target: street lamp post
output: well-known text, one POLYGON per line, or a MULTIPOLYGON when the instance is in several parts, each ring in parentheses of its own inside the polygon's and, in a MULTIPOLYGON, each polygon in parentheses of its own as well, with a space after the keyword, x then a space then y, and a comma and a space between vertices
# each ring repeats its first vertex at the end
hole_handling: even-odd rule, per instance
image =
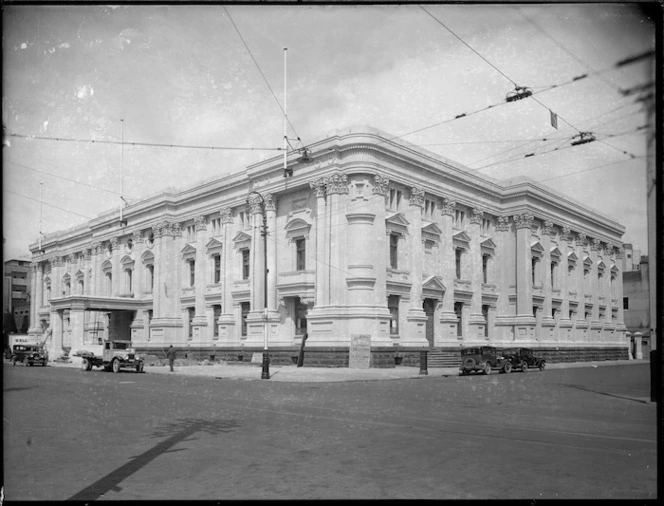
POLYGON ((269 366, 268 337, 269 328, 268 323, 268 274, 267 251, 267 219, 265 207, 265 202, 263 196, 257 192, 253 191, 249 194, 248 203, 251 199, 253 194, 258 200, 260 206, 263 224, 261 230, 261 236, 263 240, 264 274, 264 314, 264 348, 262 360, 262 368, 261 379, 270 379, 269 366))

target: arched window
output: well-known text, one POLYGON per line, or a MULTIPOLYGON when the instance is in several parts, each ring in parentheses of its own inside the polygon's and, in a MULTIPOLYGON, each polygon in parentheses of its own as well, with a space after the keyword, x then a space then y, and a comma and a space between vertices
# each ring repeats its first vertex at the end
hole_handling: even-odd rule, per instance
POLYGON ((154 255, 148 251, 143 254, 142 258, 142 262, 144 267, 144 292, 152 292, 154 288, 154 255))
POLYGON ((110 261, 105 261, 102 265, 102 271, 104 278, 103 291, 106 296, 112 296, 113 287, 112 284, 112 265, 110 261))

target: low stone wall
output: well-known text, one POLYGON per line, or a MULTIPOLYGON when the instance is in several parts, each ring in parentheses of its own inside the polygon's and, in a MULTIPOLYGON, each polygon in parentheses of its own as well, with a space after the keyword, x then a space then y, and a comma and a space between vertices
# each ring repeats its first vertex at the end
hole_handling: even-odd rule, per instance
MULTIPOLYGON (((627 348, 549 348, 533 348, 534 354, 550 363, 626 360, 629 358, 627 348)), ((250 364, 256 353, 262 356, 263 348, 237 348, 233 349, 205 348, 177 348, 177 363, 183 364, 214 363, 221 362, 250 364)), ((420 367, 420 350, 399 347, 371 348, 371 368, 392 368, 400 366, 420 367)), ((303 365, 307 367, 349 367, 349 348, 331 347, 305 349, 303 365)), ((270 365, 296 365, 300 350, 298 346, 269 349, 270 365)), ((147 365, 167 363, 164 351, 136 347, 136 352, 145 357, 147 365)), ((460 362, 459 347, 453 348, 435 348, 450 357, 459 357, 457 364, 445 364, 451 366, 458 366, 460 362)))

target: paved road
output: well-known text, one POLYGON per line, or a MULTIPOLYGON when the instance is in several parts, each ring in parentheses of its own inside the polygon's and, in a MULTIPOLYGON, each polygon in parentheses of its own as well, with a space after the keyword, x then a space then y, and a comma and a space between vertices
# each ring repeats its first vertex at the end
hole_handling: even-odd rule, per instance
POLYGON ((51 499, 108 500, 153 499, 476 499, 627 498, 652 499, 656 498, 656 405, 649 402, 648 364, 536 371, 523 374, 324 383, 250 382, 181 375, 90 372, 69 368, 23 368, 4 365, 4 495, 7 500, 51 499))

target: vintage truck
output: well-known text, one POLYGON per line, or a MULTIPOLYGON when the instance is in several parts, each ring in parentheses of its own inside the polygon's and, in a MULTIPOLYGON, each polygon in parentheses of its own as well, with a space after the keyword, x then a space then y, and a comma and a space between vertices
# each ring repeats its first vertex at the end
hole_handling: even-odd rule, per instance
POLYGON ((94 367, 102 367, 107 371, 112 371, 117 373, 122 369, 133 369, 138 373, 143 372, 144 364, 143 360, 138 357, 131 345, 131 341, 119 340, 104 341, 102 355, 98 356, 91 352, 86 350, 78 350, 74 355, 82 358, 82 369, 89 372, 94 367))

